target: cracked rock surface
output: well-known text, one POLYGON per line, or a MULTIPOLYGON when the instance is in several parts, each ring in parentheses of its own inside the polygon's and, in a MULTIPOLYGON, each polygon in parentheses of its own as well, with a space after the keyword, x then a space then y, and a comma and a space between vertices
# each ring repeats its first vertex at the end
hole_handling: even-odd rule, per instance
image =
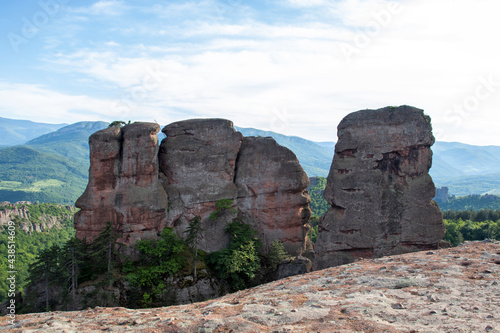
POLYGON ((423 110, 408 106, 388 107, 376 110, 363 110, 349 114, 338 124, 338 140, 324 195, 331 207, 319 222, 319 233, 315 248, 316 255, 315 269, 319 269, 351 262, 360 257, 367 258, 425 250, 437 249, 438 244, 444 235, 444 227, 441 213, 437 204, 431 200, 435 194, 435 186, 428 172, 432 162, 432 152, 430 148, 434 143, 430 118, 424 114, 423 110))
POLYGON ((131 331, 150 332, 500 332, 500 243, 492 241, 466 243, 456 248, 433 251, 425 251, 374 259, 365 259, 348 264, 288 278, 204 302, 172 307, 134 310, 122 308, 97 308, 73 312, 52 312, 17 316, 15 325, 10 327, 3 316, 0 326, 1 332, 126 332, 131 331))

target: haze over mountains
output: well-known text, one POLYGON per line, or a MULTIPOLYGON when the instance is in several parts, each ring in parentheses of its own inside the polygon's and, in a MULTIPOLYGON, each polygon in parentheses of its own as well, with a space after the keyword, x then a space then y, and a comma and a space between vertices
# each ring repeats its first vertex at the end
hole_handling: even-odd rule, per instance
MULTIPOLYGON (((108 126, 106 122, 81 122, 69 125, 37 123, 29 121, 0 118, 0 127, 5 133, 0 139, 0 201, 11 201, 24 200, 69 203, 73 203, 86 187, 89 163, 88 137, 93 133, 108 126)), ((451 194, 459 195, 478 194, 500 194, 500 146, 476 146, 455 142, 436 142, 432 149, 434 153, 433 164, 430 173, 437 187, 448 186, 451 194)), ((245 136, 271 136, 280 144, 292 150, 297 156, 303 168, 309 176, 327 176, 332 162, 335 142, 315 142, 294 136, 288 136, 277 133, 250 128, 235 127, 245 136)), ((332 139, 336 138, 336 130, 332 128, 332 139)), ((160 133, 160 140, 165 136, 160 133)))

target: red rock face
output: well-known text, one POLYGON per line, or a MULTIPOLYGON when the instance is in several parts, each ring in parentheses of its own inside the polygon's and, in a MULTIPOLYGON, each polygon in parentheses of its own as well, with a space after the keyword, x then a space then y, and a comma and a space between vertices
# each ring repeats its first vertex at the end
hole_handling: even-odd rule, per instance
POLYGON ((90 150, 90 160, 89 183, 83 195, 77 200, 76 206, 82 209, 76 214, 75 219, 76 237, 81 238, 93 239, 104 227, 109 220, 121 236, 119 241, 132 246, 138 239, 155 237, 157 233, 165 224, 165 213, 167 205, 167 196, 158 177, 158 140, 156 135, 159 131, 159 125, 152 123, 133 123, 122 128, 116 127, 108 128, 95 133, 89 138, 90 150))
POLYGON ((181 236, 194 216, 200 216, 205 233, 199 247, 208 252, 219 250, 226 246, 228 239, 224 232, 225 225, 237 217, 258 231, 260 238, 266 249, 275 240, 281 240, 290 252, 294 254, 302 249, 305 237, 304 225, 310 214, 308 203, 310 199, 304 191, 308 185, 308 179, 293 153, 287 149, 277 145, 273 138, 243 138, 241 133, 235 131, 231 122, 223 119, 198 119, 174 123, 165 127, 163 131, 168 137, 163 140, 160 150, 160 167, 168 181, 166 188, 169 196, 170 206, 168 217, 168 224, 175 227, 181 236), (214 221, 208 216, 216 210, 216 202, 221 199, 232 199, 235 205, 214 221))
POLYGON ((248 137, 243 140, 237 163, 235 182, 238 187, 238 208, 242 213, 245 221, 258 231, 265 248, 269 248, 273 241, 278 240, 283 242, 287 251, 294 254, 300 254, 303 250, 306 230, 304 226, 307 222, 311 213, 309 206, 310 198, 306 190, 309 185, 309 179, 301 167, 295 155, 288 149, 279 145, 271 138, 248 137))
POLYGON ((295 254, 302 251, 305 238, 305 224, 310 216, 309 197, 305 190, 310 182, 291 151, 278 145, 272 138, 243 138, 241 133, 235 131, 232 122, 222 119, 195 119, 170 124, 162 130, 167 135, 158 150, 157 134, 159 127, 155 124, 130 124, 121 129, 116 127, 103 130, 90 137, 91 162, 89 183, 85 192, 77 202, 80 211, 74 219, 78 237, 92 239, 100 232, 109 220, 122 236, 120 241, 130 246, 141 238, 153 238, 166 226, 173 227, 182 238, 190 222, 196 216, 200 216, 204 232, 198 245, 203 251, 212 252, 225 248, 229 239, 224 230, 227 224, 237 217, 257 230, 266 250, 274 240, 281 240, 289 252, 295 254), (234 200, 233 207, 223 212, 215 220, 209 217, 216 209, 216 202, 222 199, 234 200))
POLYGON ((202 250, 209 252, 216 251, 224 248, 229 240, 224 231, 227 222, 231 221, 236 216, 225 216, 215 221, 209 218, 210 214, 216 210, 216 202, 221 199, 227 199, 236 200, 237 188, 233 182, 235 163, 241 145, 242 135, 234 130, 232 122, 222 119, 194 119, 173 123, 166 126, 162 131, 168 136, 161 143, 159 158, 161 171, 166 181, 165 187, 169 197, 169 210, 167 218, 167 225, 175 228, 177 233, 183 236, 191 220, 196 216, 200 216, 204 232, 199 245, 202 250))
POLYGON ((316 255, 315 269, 349 263, 360 257, 376 257, 428 249, 435 249, 444 235, 442 216, 437 205, 432 200, 435 193, 435 187, 428 172, 432 162, 432 152, 430 148, 434 141, 429 117, 425 116, 422 110, 406 106, 359 111, 346 116, 338 126, 338 141, 335 148, 335 154, 324 194, 325 198, 333 207, 320 219, 318 239, 315 247, 316 255))

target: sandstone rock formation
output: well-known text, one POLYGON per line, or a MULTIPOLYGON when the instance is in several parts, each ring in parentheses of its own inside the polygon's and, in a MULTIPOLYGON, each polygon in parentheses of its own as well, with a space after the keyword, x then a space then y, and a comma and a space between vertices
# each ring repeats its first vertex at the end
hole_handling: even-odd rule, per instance
POLYGON ((237 189, 234 183, 234 173, 236 161, 242 139, 241 133, 234 131, 232 122, 222 119, 193 119, 174 123, 166 126, 162 131, 168 136, 162 141, 159 158, 161 171, 166 179, 166 188, 169 200, 168 226, 175 227, 178 234, 182 235, 187 228, 191 220, 198 215, 201 219, 204 232, 199 245, 201 249, 210 252, 219 250, 225 247, 229 240, 224 230, 227 223, 237 216, 230 212, 215 221, 209 218, 210 214, 216 210, 216 201, 223 199, 230 199, 234 201, 237 199, 237 189))
POLYGON ((94 307, 81 311, 63 311, 17 315, 11 326, 7 315, 0 320, 0 331, 13 333, 24 332, 100 332, 104 331, 131 332, 177 332, 181 333, 200 332, 356 332, 499 332, 500 296, 498 282, 500 278, 500 242, 470 242, 455 248, 437 251, 413 253, 378 259, 363 260, 344 266, 336 267, 288 278, 200 303, 179 306, 132 310, 119 307, 113 308, 94 307))
POLYGON ((243 140, 238 158, 235 180, 238 190, 238 208, 244 217, 245 222, 253 227, 261 235, 261 239, 266 239, 264 246, 269 247, 273 241, 278 240, 283 242, 287 251, 293 254, 303 252, 306 238, 306 225, 311 214, 309 206, 310 198, 305 190, 309 185, 309 179, 298 162, 294 153, 288 149, 277 144, 272 138, 248 137, 243 140))
POLYGON ((27 205, 31 205, 31 202, 22 201, 14 203, 6 202, 0 203, 0 206, 5 207, 0 210, 0 231, 2 226, 8 226, 8 223, 18 216, 21 220, 18 226, 21 231, 22 229, 25 233, 40 232, 54 228, 61 228, 61 222, 65 219, 72 219, 72 214, 69 213, 74 211, 74 207, 69 206, 65 206, 68 211, 68 214, 64 216, 50 216, 43 214, 36 219, 32 218, 27 205))
POLYGON ((228 239, 224 232, 225 226, 236 217, 253 226, 258 232, 265 249, 275 240, 280 240, 291 254, 300 253, 304 247, 306 227, 310 212, 308 204, 310 200, 306 190, 309 182, 296 157, 290 150, 279 145, 271 138, 245 138, 234 130, 232 122, 222 119, 195 119, 173 123, 162 129, 166 136, 158 149, 157 134, 159 130, 158 124, 136 123, 121 128, 113 127, 98 132, 90 137, 91 164, 88 188, 76 204, 81 210, 74 219, 78 237, 94 238, 109 220, 123 236, 119 241, 132 246, 138 239, 155 237, 165 226, 173 227, 182 237, 191 220, 197 216, 201 218, 203 233, 198 245, 200 249, 209 252, 220 250, 226 246, 228 239), (228 199, 234 202, 233 208, 222 212, 215 220, 209 217, 216 209, 216 202, 222 199, 228 199))
POLYGON ((158 158, 158 141, 157 134, 161 128, 158 124, 150 123, 135 123, 122 127, 112 127, 94 133, 89 139, 91 164, 89 174, 89 183, 83 195, 77 200, 76 206, 82 209, 75 215, 76 237, 91 239, 100 233, 108 221, 112 223, 115 229, 122 237, 118 241, 128 244, 134 244, 136 239, 153 238, 166 224, 167 196, 159 179, 158 158))
POLYGON ((435 187, 428 173, 432 160, 432 152, 429 148, 434 142, 429 116, 424 115, 422 110, 407 106, 389 107, 377 110, 365 110, 352 113, 345 117, 338 126, 338 140, 324 195, 332 207, 320 220, 318 237, 315 249, 317 255, 315 263, 315 269, 349 263, 360 257, 375 257, 427 249, 435 249, 444 235, 442 216, 438 207, 432 200, 435 194, 435 187))
POLYGON ((21 206, 17 207, 17 205, 10 205, 10 203, 7 204, 9 204, 9 208, 4 209, 0 209, 0 225, 7 225, 8 222, 12 220, 14 216, 17 216, 23 219, 29 220, 30 216, 29 212, 26 206, 21 206))

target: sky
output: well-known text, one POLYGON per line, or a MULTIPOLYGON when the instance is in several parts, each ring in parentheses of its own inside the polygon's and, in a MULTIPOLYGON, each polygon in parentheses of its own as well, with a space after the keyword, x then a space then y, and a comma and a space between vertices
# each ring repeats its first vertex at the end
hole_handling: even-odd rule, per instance
POLYGON ((215 0, 182 1, 122 0, 80 1, 70 0, 3 0, 0 8, 0 117, 51 123, 71 123, 82 121, 113 120, 158 122, 162 125, 189 118, 224 118, 232 120, 236 126, 257 128, 318 141, 337 141, 336 128, 343 117, 354 111, 388 106, 409 105, 423 109, 431 118, 436 139, 479 145, 500 145, 500 45, 498 41, 500 2, 496 0, 277 0, 273 1, 215 0))

